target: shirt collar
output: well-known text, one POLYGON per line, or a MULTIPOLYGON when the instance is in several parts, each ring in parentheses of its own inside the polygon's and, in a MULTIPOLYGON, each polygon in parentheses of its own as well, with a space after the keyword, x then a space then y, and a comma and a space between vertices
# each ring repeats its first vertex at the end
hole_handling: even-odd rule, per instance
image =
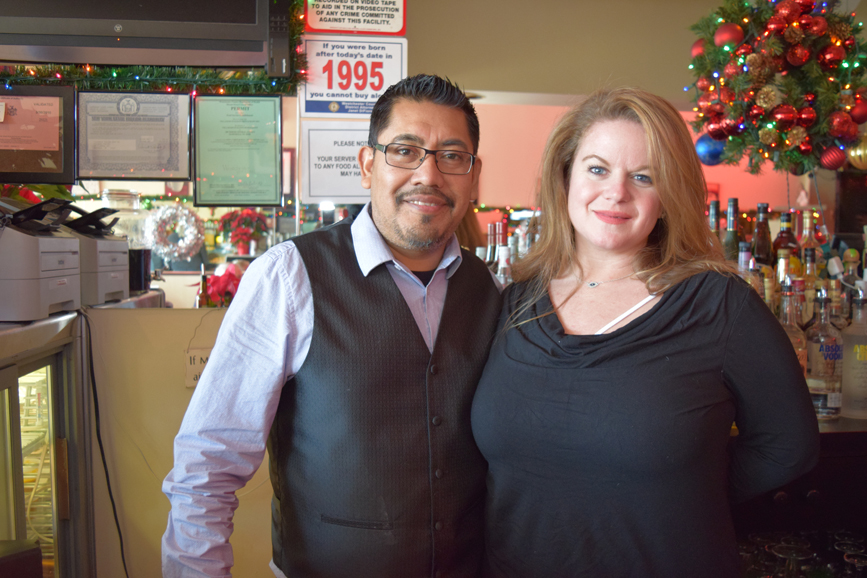
MULTIPOLYGON (((397 261, 394 257, 391 250, 376 227, 369 212, 370 203, 367 203, 351 225, 351 232, 357 261, 362 272, 365 277, 375 268, 384 263, 391 263, 398 268, 409 272, 406 267, 397 261)), ((436 269, 447 268, 446 278, 450 278, 456 271, 462 260, 460 247, 456 237, 453 233, 447 244, 442 258, 436 269)))

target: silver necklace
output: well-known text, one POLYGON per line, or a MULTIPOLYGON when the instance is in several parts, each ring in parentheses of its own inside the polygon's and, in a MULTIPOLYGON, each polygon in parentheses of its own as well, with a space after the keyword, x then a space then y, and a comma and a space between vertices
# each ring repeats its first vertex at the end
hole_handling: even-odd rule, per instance
POLYGON ((587 287, 594 288, 602 284, 607 283, 615 282, 621 280, 631 277, 635 274, 634 271, 629 274, 620 278, 603 281, 591 281, 587 283, 587 287))

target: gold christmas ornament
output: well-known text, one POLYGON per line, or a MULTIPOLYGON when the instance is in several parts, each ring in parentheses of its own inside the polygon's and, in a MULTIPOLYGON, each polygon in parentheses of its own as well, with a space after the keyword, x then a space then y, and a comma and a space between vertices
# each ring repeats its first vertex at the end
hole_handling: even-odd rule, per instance
POLYGON ((839 40, 843 40, 852 34, 852 27, 843 21, 828 22, 828 32, 834 37, 839 40))
POLYGON ((841 104, 846 107, 852 107, 855 103, 855 99, 853 95, 851 90, 845 90, 841 91, 840 100, 841 104))
POLYGON ((847 148, 847 155, 851 165, 860 170, 867 170, 867 135, 862 134, 859 142, 855 145, 847 148))
POLYGON ((800 27, 789 26, 786 30, 783 35, 786 41, 792 44, 796 44, 800 42, 803 38, 804 34, 800 27))
POLYGON ((773 108, 777 102, 776 92, 772 86, 765 86, 757 93, 755 101, 758 105, 767 110, 773 108))
POLYGON ((796 126, 789 131, 786 137, 788 144, 789 149, 796 147, 802 143, 806 139, 808 135, 806 129, 800 126, 796 126))
POLYGON ((772 129, 766 128, 759 130, 759 141, 766 145, 770 146, 774 144, 778 141, 779 135, 777 131, 772 129))

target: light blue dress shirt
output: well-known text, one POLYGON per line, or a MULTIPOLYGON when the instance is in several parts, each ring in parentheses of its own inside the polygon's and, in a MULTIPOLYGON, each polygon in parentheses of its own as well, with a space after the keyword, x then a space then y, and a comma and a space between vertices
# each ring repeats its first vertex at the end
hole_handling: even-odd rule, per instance
MULTIPOLYGON (((167 529, 162 540, 163 578, 230 577, 233 563, 232 547, 229 543, 232 516, 238 504, 235 494, 254 474, 263 460, 267 439, 284 384, 299 371, 309 351, 314 321, 314 307, 308 273, 293 241, 277 245, 252 262, 242 278, 239 290, 224 318, 208 362, 190 402, 174 444, 174 466, 161 487, 171 503, 167 529)), ((393 258, 392 252, 375 227, 367 205, 350 227, 356 258, 364 276, 384 263, 400 290, 430 351, 436 340, 449 278, 459 268, 462 258, 457 240, 453 235, 432 278, 426 288, 412 272, 393 258)), ((278 578, 285 578, 272 562, 271 567, 278 578)))

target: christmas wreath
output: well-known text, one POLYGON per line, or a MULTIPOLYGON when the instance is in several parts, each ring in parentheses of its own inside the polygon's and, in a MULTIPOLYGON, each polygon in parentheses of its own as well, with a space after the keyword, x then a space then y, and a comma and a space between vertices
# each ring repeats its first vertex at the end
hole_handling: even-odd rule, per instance
MULTIPOLYGON (((866 47, 858 38, 863 24, 854 22, 854 14, 835 13, 838 1, 790 0, 775 1, 757 0, 752 4, 741 0, 726 0, 724 5, 691 27, 700 38, 693 44, 691 68, 696 79, 693 85, 696 116, 692 127, 697 134, 705 130, 708 137, 725 144, 714 161, 735 165, 746 155, 750 174, 758 174, 765 161, 770 161, 775 169, 799 175, 820 167, 836 171, 846 162, 846 149, 860 141, 858 125, 867 121, 867 89, 864 85, 866 47)), ((703 150, 713 150, 704 143, 703 150)))
POLYGON ((151 240, 154 252, 161 257, 170 261, 178 261, 183 260, 189 262, 193 256, 199 252, 204 242, 204 224, 201 218, 193 211, 176 203, 159 207, 146 223, 145 234, 151 240), (177 240, 171 238, 172 232, 177 236, 177 240))

